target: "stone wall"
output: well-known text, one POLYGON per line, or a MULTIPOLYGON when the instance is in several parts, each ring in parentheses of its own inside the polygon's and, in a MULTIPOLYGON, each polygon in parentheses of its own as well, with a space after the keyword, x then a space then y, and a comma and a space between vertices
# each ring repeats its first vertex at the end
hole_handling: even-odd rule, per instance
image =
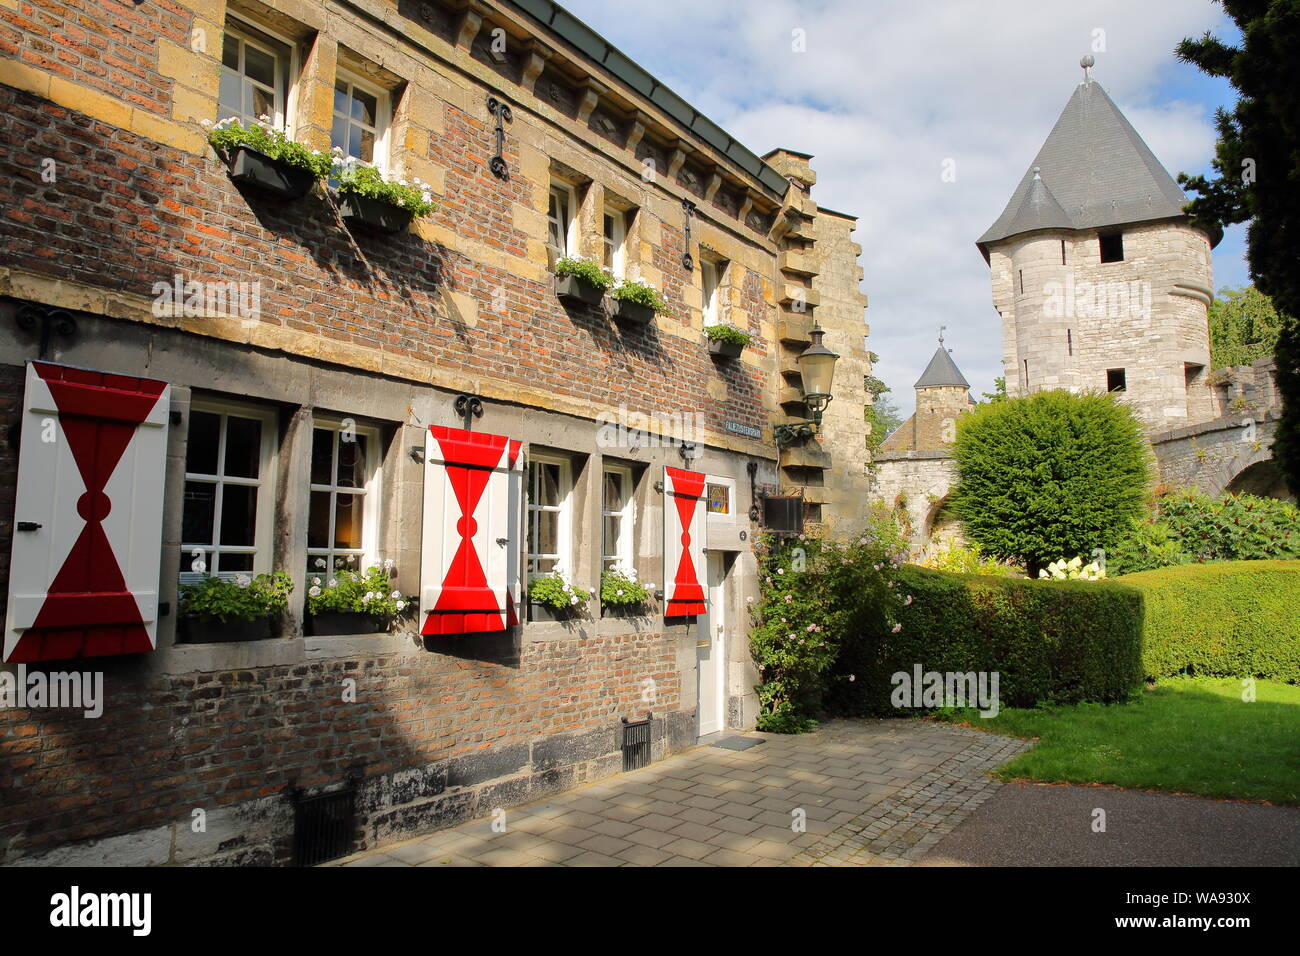
POLYGON ((1204 374, 1209 368, 1208 308, 1213 286, 1208 237, 1180 221, 1129 225, 1123 232, 1123 262, 1101 263, 1098 233, 1050 230, 1014 237, 989 249, 994 303, 1003 318, 1004 358, 1008 392, 1012 397, 1043 389, 1108 390, 1107 370, 1124 370, 1125 396, 1151 431, 1179 422, 1195 423, 1213 416, 1204 374))

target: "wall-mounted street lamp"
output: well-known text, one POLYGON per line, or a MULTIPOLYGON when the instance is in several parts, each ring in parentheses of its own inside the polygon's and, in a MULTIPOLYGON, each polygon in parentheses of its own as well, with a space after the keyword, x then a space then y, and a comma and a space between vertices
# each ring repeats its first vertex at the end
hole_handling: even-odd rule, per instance
POLYGON ((690 467, 694 460, 700 456, 701 451, 697 443, 689 442, 681 442, 678 446, 678 451, 686 467, 690 467))
POLYGON ((774 431, 777 447, 786 447, 814 435, 821 424, 823 411, 833 399, 832 388, 834 369, 838 356, 823 344, 824 331, 817 322, 810 331, 811 343, 799 356, 797 360, 803 385, 804 401, 813 417, 807 421, 778 425, 774 431))
POLYGON ((481 399, 477 396, 462 394, 455 398, 453 407, 457 415, 461 416, 466 431, 472 430, 472 423, 474 418, 481 418, 483 414, 483 405, 481 399))

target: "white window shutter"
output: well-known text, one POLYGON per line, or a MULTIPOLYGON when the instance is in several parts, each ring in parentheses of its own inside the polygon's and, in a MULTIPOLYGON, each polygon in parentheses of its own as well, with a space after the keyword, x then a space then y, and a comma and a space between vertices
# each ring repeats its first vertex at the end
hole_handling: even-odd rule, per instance
POLYGON ((523 538, 524 443, 506 437, 430 425, 425 456, 420 608, 423 635, 443 635, 501 631, 521 622, 520 557, 523 538))
POLYGON ((41 661, 151 651, 155 646, 170 389, 166 382, 29 361, 26 378, 3 660, 9 662, 41 661))
POLYGON ((705 613, 704 573, 705 514, 706 506, 704 498, 705 474, 667 466, 664 473, 664 571, 665 617, 693 616, 705 613))

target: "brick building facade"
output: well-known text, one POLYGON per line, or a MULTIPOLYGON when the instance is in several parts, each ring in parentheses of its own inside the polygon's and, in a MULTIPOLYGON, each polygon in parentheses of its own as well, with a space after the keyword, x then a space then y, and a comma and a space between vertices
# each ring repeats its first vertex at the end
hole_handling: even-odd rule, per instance
MULTIPOLYGON (((5 674, 101 671, 106 702, 98 719, 64 708, 0 707, 0 861, 285 863, 293 857, 294 796, 354 787, 358 846, 505 808, 621 769, 622 721, 650 718, 656 757, 720 728, 752 726, 756 710, 744 606, 755 592, 753 496, 831 486, 848 501, 864 476, 863 431, 833 417, 797 463, 772 443, 773 426, 801 418, 795 361, 811 315, 841 358, 834 405, 861 416, 866 348, 851 218, 818 209, 785 150, 757 157, 553 3, 267 0, 0 0, 0 113, 4 251, 0 266, 0 404, 0 540, 37 548, 43 539, 105 534, 144 618, 131 624, 155 649, 103 657, 102 620, 50 625, 24 588, 31 565, 0 551, 7 615, 5 674), (438 437, 462 433, 459 394, 482 402, 471 433, 510 441, 510 472, 526 490, 500 541, 519 580, 559 565, 575 584, 593 591, 611 560, 631 563, 656 594, 640 614, 604 617, 597 599, 579 616, 556 620, 508 593, 502 629, 460 632, 430 623, 429 543, 470 546, 479 518, 429 511, 438 437), (236 188, 203 128, 248 94, 312 149, 361 141, 362 159, 430 184, 437 210, 395 235, 349 227, 328 189, 285 203, 236 188), (181 582, 283 569, 295 590, 267 639, 199 641, 176 617, 181 582), (68 457, 47 490, 19 452, 50 421, 56 449, 77 416, 127 416, 84 395, 137 398, 151 389, 160 402, 129 422, 158 446, 153 466, 143 437, 126 443, 126 467, 91 478, 76 439, 66 442, 86 483, 67 498, 68 457), (391 632, 328 634, 305 613, 305 595, 318 571, 392 561, 391 584, 417 606, 391 632), (579 306, 558 298, 551 266, 563 254, 583 254, 657 286, 670 306, 647 327, 614 321, 609 301, 579 306), (694 534, 694 571, 708 603, 666 617, 682 564, 670 531, 694 534), (753 336, 739 360, 712 358, 700 329, 712 318, 753 336), (679 526, 674 470, 702 477, 695 523, 679 526), (216 309, 159 308, 161 298, 194 288, 225 294, 216 309), (15 502, 46 501, 57 521, 31 530, 15 502), (491 172, 498 134, 490 97, 512 109, 501 121, 503 176, 491 172), (136 588, 131 577, 153 562, 157 584, 136 588), (154 502, 161 530, 151 540, 144 520, 154 502), (822 286, 837 308, 818 313, 822 286)), ((809 493, 810 531, 833 523, 823 495, 809 493)))

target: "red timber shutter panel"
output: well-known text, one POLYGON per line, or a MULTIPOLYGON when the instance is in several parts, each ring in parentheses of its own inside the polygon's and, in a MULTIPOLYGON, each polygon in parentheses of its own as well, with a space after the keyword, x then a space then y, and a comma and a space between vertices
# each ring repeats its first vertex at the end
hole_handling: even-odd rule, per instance
POLYGON ((422 635, 443 635, 501 631, 520 623, 520 556, 521 552, 524 454, 521 440, 441 426, 430 426, 426 457, 421 567, 422 635))
POLYGON ((665 617, 691 616, 705 613, 703 578, 704 573, 705 511, 704 494, 705 474, 665 466, 664 511, 665 617))
POLYGON ((7 662, 30 662, 151 651, 155 647, 170 388, 160 381, 31 361, 27 366, 3 659, 7 662))

